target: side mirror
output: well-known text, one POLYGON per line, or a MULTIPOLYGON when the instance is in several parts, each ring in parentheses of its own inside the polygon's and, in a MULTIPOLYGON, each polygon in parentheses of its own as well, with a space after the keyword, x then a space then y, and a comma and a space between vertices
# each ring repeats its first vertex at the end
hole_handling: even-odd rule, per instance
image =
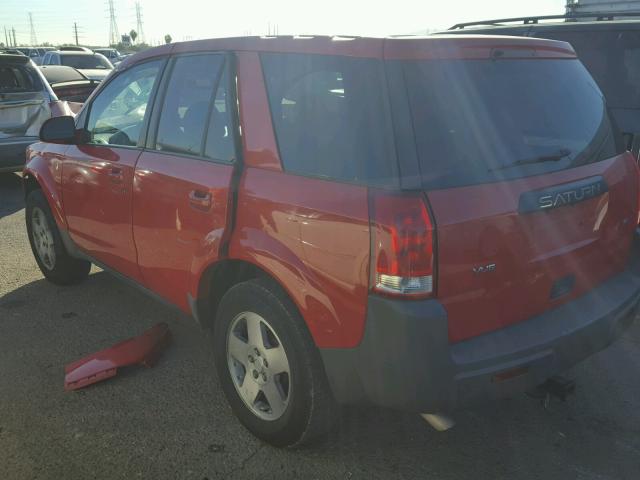
POLYGON ((39 135, 40 140, 44 142, 60 144, 78 144, 78 139, 76 135, 75 118, 71 116, 60 116, 51 118, 45 121, 41 127, 39 135))

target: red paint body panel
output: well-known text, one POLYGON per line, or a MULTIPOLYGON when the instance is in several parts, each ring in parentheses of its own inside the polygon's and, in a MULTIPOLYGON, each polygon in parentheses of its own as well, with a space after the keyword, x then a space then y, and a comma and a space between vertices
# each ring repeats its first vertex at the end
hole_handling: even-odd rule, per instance
POLYGON ((203 269, 219 259, 221 240, 228 225, 229 195, 233 167, 196 159, 145 151, 140 157, 135 172, 133 203, 133 234, 138 253, 138 259, 144 285, 186 312, 190 312, 187 294, 197 297, 197 284, 203 269), (209 208, 193 203, 190 196, 195 190, 211 196, 209 208))
MULTIPOLYGON (((572 48, 563 42, 517 37, 454 36, 422 38, 245 38, 205 40, 167 45, 132 56, 121 64, 118 71, 145 59, 174 53, 206 51, 234 51, 236 56, 239 111, 243 146, 242 169, 237 188, 237 209, 232 211, 233 167, 175 155, 133 149, 90 146, 46 146, 46 151, 35 154, 27 169, 44 182, 57 220, 68 222, 71 235, 80 248, 112 268, 141 283, 188 313, 190 294, 195 300, 202 271, 224 257, 249 262, 272 274, 297 305, 319 348, 353 348, 361 341, 366 320, 371 246, 367 187, 294 175, 282 171, 260 61, 260 51, 352 56, 385 59, 488 59, 496 48, 507 50, 510 58, 576 58, 572 48), (114 166, 122 170, 122 184, 114 184, 109 174, 114 166), (209 207, 190 194, 196 191, 212 196, 209 207), (68 148, 61 176, 59 148, 68 148)), ((637 213, 637 177, 631 157, 625 156, 573 169, 505 182, 426 192, 435 223, 436 251, 436 299, 444 305, 449 319, 449 340, 456 342, 527 319, 575 298, 622 269, 628 256, 637 213), (587 178, 602 174, 609 187, 609 193, 572 206, 523 215, 518 213, 518 200, 524 192, 587 178), (548 298, 552 283, 569 274, 577 279, 572 292, 554 301, 548 298), (498 267, 491 275, 477 277, 472 268, 494 262, 498 267)))
POLYGON ((249 166, 260 167, 278 171, 282 169, 275 138, 273 132, 269 107, 259 56, 254 52, 239 52, 237 56, 238 84, 238 96, 240 104, 240 120, 243 130, 244 165, 249 166))
POLYGON ((280 282, 299 308, 317 345, 323 348, 348 348, 356 346, 360 342, 364 327, 368 290, 370 244, 367 188, 359 186, 343 184, 253 168, 247 168, 240 185, 235 227, 229 250, 229 258, 244 260, 260 266, 280 282))
POLYGON ((67 229, 67 225, 64 212, 62 200, 62 166, 68 146, 66 145, 46 144, 38 142, 29 146, 26 153, 27 157, 27 162, 23 171, 23 176, 32 176, 39 184, 48 201, 53 216, 59 228, 63 229, 67 229))
POLYGON ((448 312, 450 340, 456 342, 519 322, 574 299, 624 268, 628 260, 637 216, 636 196, 628 194, 637 189, 635 167, 629 154, 612 159, 554 173, 505 182, 427 192, 437 224, 438 251, 438 272, 437 295, 448 312), (603 195, 577 204, 541 212, 518 214, 518 204, 521 193, 591 177, 602 174, 610 190, 603 195), (555 300, 550 299, 551 286, 558 280, 571 275, 575 276, 575 285, 570 293, 555 300), (496 263, 496 271, 486 274, 474 274, 473 267, 496 263))
POLYGON ((383 43, 387 40, 380 38, 346 37, 312 36, 308 37, 301 36, 299 37, 244 37, 209 39, 176 43, 173 52, 220 51, 251 52, 269 52, 338 55, 365 57, 380 57, 383 43))
POLYGON ((140 281, 141 277, 137 262, 135 246, 133 240, 131 221, 132 185, 134 168, 141 151, 135 149, 90 145, 73 146, 68 148, 63 166, 63 204, 70 234, 75 243, 92 257, 132 279, 140 281))
POLYGON ((168 346, 171 340, 171 333, 166 323, 159 323, 139 336, 126 340, 101 351, 92 354, 65 366, 65 382, 64 387, 66 391, 76 390, 115 376, 118 368, 130 365, 140 364, 151 368, 156 362, 162 350, 168 346))
POLYGON ((304 37, 245 37, 209 39, 175 43, 169 46, 165 45, 147 50, 127 58, 117 67, 120 69, 144 59, 166 54, 211 51, 234 51, 240 55, 244 53, 267 52, 352 56, 357 57, 384 58, 394 59, 459 58, 488 58, 492 50, 497 48, 516 49, 534 49, 544 58, 575 58, 575 52, 569 44, 565 42, 536 38, 480 35, 443 35, 428 37, 412 37, 378 38, 314 36, 304 37))

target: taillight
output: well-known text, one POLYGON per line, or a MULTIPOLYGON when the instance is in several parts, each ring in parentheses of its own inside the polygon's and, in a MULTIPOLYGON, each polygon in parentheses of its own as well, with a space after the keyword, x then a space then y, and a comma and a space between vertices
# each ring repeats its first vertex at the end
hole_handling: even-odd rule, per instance
POLYGON ((371 196, 372 266, 372 280, 373 290, 382 294, 409 297, 425 297, 433 294, 434 252, 433 225, 423 195, 402 195, 376 191, 371 196))

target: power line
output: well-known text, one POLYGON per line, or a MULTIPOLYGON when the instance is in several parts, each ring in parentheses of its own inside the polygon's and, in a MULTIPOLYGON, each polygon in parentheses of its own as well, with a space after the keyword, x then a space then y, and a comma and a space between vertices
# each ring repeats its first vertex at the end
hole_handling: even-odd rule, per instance
POLYGON ((38 44, 35 30, 33 20, 33 16, 32 12, 27 13, 29 17, 30 31, 30 42, 32 46, 34 46, 38 44))
POLYGON ((115 13, 115 9, 113 0, 108 0, 109 13, 110 21, 109 37, 110 45, 114 45, 118 44, 119 40, 120 40, 118 30, 115 13))

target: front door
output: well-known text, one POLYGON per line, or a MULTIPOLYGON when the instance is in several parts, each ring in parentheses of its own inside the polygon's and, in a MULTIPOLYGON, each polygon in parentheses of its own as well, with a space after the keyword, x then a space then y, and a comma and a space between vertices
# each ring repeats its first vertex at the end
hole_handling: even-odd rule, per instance
POLYGON ((96 260, 126 276, 136 280, 140 278, 131 226, 133 176, 136 162, 142 150, 139 146, 148 103, 163 64, 160 59, 135 66, 118 74, 96 96, 89 107, 86 123, 77 127, 87 128, 88 142, 81 145, 74 145, 69 148, 63 166, 63 202, 70 235, 78 246, 96 260))
POLYGON ((231 109, 233 105, 228 72, 229 62, 225 55, 207 53, 173 57, 167 68, 168 72, 159 89, 159 108, 154 107, 146 148, 138 160, 135 171, 133 206, 133 229, 139 265, 145 286, 184 310, 189 311, 188 289, 205 267, 219 258, 221 244, 225 236, 235 153, 231 109))

